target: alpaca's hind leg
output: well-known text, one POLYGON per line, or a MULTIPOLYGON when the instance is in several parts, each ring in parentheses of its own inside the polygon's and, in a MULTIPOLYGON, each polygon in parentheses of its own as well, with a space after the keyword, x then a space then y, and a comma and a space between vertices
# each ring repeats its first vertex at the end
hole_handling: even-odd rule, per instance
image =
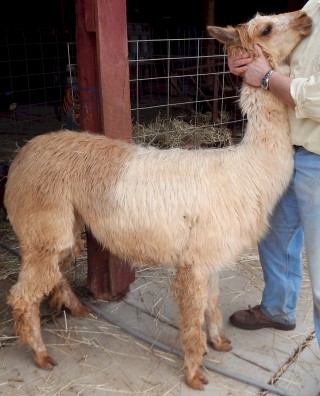
POLYGON ((184 353, 184 367, 187 384, 194 389, 200 390, 204 388, 204 384, 209 383, 203 374, 201 370, 203 355, 206 350, 206 336, 202 329, 202 325, 204 321, 204 313, 207 296, 207 282, 204 276, 197 274, 192 267, 186 267, 177 268, 177 274, 172 286, 174 295, 178 302, 180 317, 180 327, 182 346, 184 353))
POLYGON ((227 351, 232 350, 231 341, 223 335, 223 324, 222 317, 219 307, 218 309, 219 297, 219 288, 218 273, 213 273, 210 277, 208 281, 208 299, 207 306, 205 311, 206 327, 207 328, 208 344, 216 350, 219 351, 227 351))
MULTIPOLYGON (((74 316, 88 316, 90 310, 83 305, 76 296, 72 290, 66 278, 63 276, 57 285, 55 285, 50 294, 50 304, 56 311, 60 311, 64 307, 70 310, 71 314, 74 316)), ((66 250, 60 253, 59 258, 59 267, 61 272, 65 272, 79 255, 83 249, 83 241, 79 238, 78 238, 74 247, 71 249, 66 250)))
POLYGON ((76 296, 72 290, 66 278, 62 277, 58 284, 53 288, 50 294, 50 303, 51 307, 57 311, 61 311, 64 307, 70 310, 70 312, 73 316, 80 317, 84 317, 89 315, 90 310, 83 305, 76 296))
POLYGON ((16 332, 19 338, 19 342, 29 345, 33 352, 35 362, 40 368, 47 369, 52 369, 56 362, 48 354, 44 343, 41 334, 40 318, 39 309, 41 301, 61 279, 61 274, 58 265, 58 258, 56 254, 52 253, 47 249, 31 250, 21 249, 22 262, 20 271, 18 281, 11 289, 8 298, 8 302, 12 308, 16 332))

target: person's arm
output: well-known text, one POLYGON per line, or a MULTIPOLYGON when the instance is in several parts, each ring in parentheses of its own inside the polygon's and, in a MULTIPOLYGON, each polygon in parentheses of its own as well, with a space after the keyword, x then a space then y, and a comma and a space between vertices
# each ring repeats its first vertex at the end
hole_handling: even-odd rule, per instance
POLYGON ((269 90, 288 106, 294 109, 295 107, 295 103, 291 95, 290 91, 290 87, 292 79, 290 77, 282 75, 281 73, 274 71, 276 72, 273 72, 269 80, 269 90))
MULTIPOLYGON (((255 50, 258 55, 255 59, 250 58, 247 53, 240 58, 228 57, 228 65, 231 73, 238 76, 242 77, 244 81, 248 84, 256 87, 260 87, 262 79, 271 68, 271 67, 267 59, 263 53, 260 46, 255 45, 255 50)), ((294 108, 295 104, 290 93, 291 78, 283 75, 276 71, 271 74, 269 81, 269 90, 273 93, 286 104, 292 108, 294 108)))

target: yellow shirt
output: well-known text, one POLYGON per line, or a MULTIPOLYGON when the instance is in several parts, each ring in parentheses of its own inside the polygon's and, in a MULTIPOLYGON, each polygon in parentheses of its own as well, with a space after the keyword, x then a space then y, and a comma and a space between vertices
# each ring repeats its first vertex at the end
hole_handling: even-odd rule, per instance
POLYGON ((320 0, 309 0, 303 8, 313 20, 312 33, 300 43, 292 53, 290 62, 292 82, 290 88, 291 95, 295 103, 295 109, 289 109, 289 118, 293 145, 303 146, 307 150, 315 153, 320 154, 320 0))

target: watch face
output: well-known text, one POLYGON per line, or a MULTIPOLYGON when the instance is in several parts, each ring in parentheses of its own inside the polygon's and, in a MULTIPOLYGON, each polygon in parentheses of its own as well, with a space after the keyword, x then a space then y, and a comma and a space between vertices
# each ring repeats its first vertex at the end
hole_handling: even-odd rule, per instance
POLYGON ((261 87, 266 90, 268 90, 268 88, 269 76, 267 75, 265 75, 261 82, 261 87))
POLYGON ((271 70, 268 71, 262 79, 261 82, 261 87, 266 90, 268 90, 269 86, 269 81, 270 77, 273 72, 272 68, 271 70))

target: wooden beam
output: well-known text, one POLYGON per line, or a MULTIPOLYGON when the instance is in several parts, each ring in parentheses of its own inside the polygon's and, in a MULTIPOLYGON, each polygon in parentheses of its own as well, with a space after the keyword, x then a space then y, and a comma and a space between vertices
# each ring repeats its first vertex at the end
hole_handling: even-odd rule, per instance
POLYGON ((119 138, 130 141, 132 137, 131 106, 130 101, 129 71, 128 60, 128 42, 127 29, 126 6, 126 0, 96 0, 97 7, 96 12, 97 62, 101 88, 100 93, 102 106, 101 110, 102 122, 105 134, 113 138, 119 138))
POLYGON ((206 31, 206 27, 209 26, 215 25, 215 0, 205 0, 205 25, 204 27, 206 31))
MULTIPOLYGON (((126 21, 126 0, 76 0, 77 27, 76 31, 78 71, 78 80, 80 99, 80 115, 81 129, 97 133, 102 133, 111 137, 130 141, 132 132, 128 64, 126 21)), ((123 297, 128 291, 131 283, 134 279, 134 273, 129 264, 112 255, 99 244, 89 230, 87 230, 88 271, 87 282, 87 288, 96 298, 105 299, 117 299, 123 297)), ((100 203, 92 202, 93 206, 100 203)))

